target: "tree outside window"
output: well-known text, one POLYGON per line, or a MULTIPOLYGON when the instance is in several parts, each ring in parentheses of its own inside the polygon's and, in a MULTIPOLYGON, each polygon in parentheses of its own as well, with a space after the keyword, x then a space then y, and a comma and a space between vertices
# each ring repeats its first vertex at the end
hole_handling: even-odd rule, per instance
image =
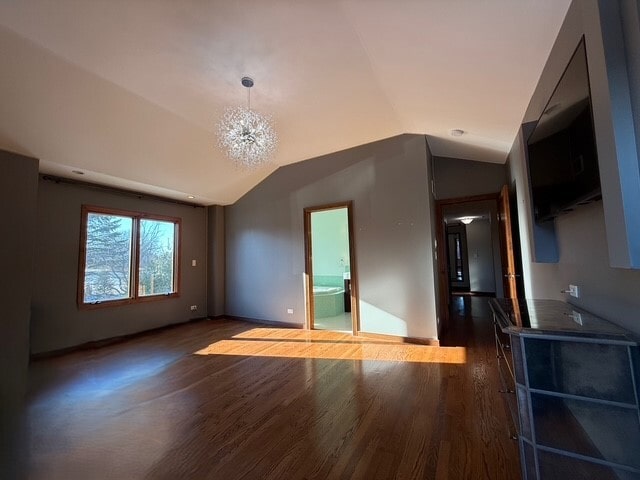
POLYGON ((83 223, 81 244, 84 248, 80 258, 81 263, 78 299, 81 306, 128 303, 139 300, 177 295, 177 274, 178 268, 177 249, 180 226, 180 219, 154 216, 146 214, 113 210, 96 207, 83 206, 83 223))
POLYGON ((148 295, 167 294, 173 292, 174 276, 174 249, 175 223, 163 221, 142 219, 140 223, 140 262, 138 295, 143 296, 148 295))

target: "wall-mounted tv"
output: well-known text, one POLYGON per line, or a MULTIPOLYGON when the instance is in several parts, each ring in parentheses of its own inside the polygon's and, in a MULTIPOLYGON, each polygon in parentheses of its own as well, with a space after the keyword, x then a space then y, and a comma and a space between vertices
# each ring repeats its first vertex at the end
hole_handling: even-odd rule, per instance
POLYGON ((540 223, 552 220, 559 215, 573 210, 577 206, 601 199, 600 179, 593 121, 585 42, 583 36, 527 142, 529 174, 535 221, 540 223))

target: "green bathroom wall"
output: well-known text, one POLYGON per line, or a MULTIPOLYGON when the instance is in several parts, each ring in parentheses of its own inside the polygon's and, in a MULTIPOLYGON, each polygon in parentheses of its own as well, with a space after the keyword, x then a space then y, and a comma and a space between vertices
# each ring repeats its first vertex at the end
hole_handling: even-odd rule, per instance
POLYGON ((315 285, 329 285, 341 286, 343 281, 343 273, 349 269, 349 243, 347 213, 347 208, 340 208, 311 213, 312 247, 312 266, 315 285))

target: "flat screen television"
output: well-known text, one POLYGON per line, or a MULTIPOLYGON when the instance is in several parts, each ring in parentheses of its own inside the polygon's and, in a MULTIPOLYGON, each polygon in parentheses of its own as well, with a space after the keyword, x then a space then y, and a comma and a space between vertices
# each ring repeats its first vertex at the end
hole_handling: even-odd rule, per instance
POLYGON ((528 138, 527 143, 529 174, 535 221, 541 223, 552 220, 558 215, 571 211, 577 206, 601 199, 600 179, 593 121, 585 42, 583 36, 535 127, 528 138))

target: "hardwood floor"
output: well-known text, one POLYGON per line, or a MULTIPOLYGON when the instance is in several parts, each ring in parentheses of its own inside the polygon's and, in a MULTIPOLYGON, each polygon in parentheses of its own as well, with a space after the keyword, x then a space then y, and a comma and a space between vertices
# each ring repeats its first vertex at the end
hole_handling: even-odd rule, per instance
POLYGON ((465 297, 444 347, 419 346, 360 339, 336 332, 267 328, 232 320, 204 321, 150 334, 116 345, 33 362, 31 369, 29 406, 29 479, 327 479, 348 478, 375 479, 519 479, 517 444, 508 438, 506 413, 500 398, 486 298, 465 297), (460 334, 462 328, 473 333, 473 338, 460 334))

